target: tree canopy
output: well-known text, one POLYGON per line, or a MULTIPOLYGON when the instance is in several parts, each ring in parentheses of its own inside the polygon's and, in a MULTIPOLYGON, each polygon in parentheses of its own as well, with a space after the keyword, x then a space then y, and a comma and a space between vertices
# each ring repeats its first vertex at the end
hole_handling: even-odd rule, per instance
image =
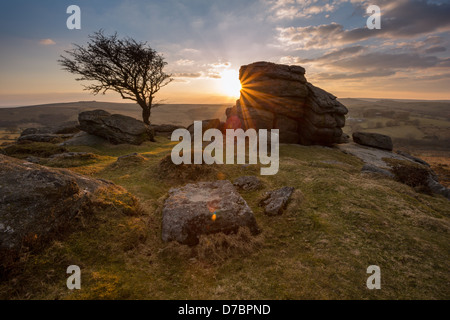
POLYGON ((100 93, 104 94, 109 90, 118 92, 122 98, 136 101, 142 109, 142 117, 145 124, 150 124, 151 109, 155 101, 155 94, 163 87, 172 81, 171 75, 164 72, 164 67, 168 64, 164 60, 163 56, 150 47, 146 42, 138 42, 129 37, 121 39, 115 34, 107 37, 101 30, 89 36, 89 40, 87 46, 74 45, 74 49, 65 51, 70 57, 61 56, 60 63, 63 69, 80 76, 77 81, 95 81, 85 86, 85 90, 91 91, 95 95, 100 93))

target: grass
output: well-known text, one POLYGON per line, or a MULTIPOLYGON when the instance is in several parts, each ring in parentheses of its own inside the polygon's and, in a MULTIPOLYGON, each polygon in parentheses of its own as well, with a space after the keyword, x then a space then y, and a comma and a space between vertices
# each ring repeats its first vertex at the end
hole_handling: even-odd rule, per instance
POLYGON ((178 183, 158 174, 159 162, 170 153, 174 143, 158 136, 156 143, 146 143, 141 146, 124 146, 66 147, 71 151, 84 151, 99 155, 95 162, 80 163, 69 169, 91 176, 110 180, 125 188, 140 200, 142 212, 139 216, 129 216, 112 212, 100 212, 81 229, 62 240, 52 242, 47 249, 24 257, 22 266, 0 285, 0 298, 14 299, 372 299, 450 299, 450 276, 448 262, 450 258, 450 207, 446 198, 418 193, 410 187, 392 180, 360 173, 362 163, 354 157, 329 148, 286 145, 280 147, 280 172, 274 176, 259 176, 259 166, 223 165, 207 173, 199 180, 209 180, 219 178, 232 180, 242 175, 256 175, 264 182, 261 190, 241 193, 254 212, 262 233, 256 237, 250 237, 244 229, 236 235, 202 236, 199 246, 192 248, 174 243, 162 243, 161 238, 161 207, 169 189, 178 183), (296 190, 283 215, 274 217, 265 216, 258 202, 264 192, 284 185, 293 186, 296 190), (82 290, 71 291, 66 288, 66 268, 73 264, 80 266, 82 274, 82 290), (367 267, 375 264, 381 267, 381 290, 366 289, 367 267), (137 151, 146 161, 116 164, 116 157, 137 151))
POLYGON ((2 130, 0 127, 0 145, 2 145, 4 143, 11 143, 15 141, 20 135, 20 133, 9 130, 2 130))
POLYGON ((364 129, 363 131, 371 132, 376 133, 387 135, 393 138, 407 138, 411 137, 417 139, 421 139, 425 135, 424 134, 420 129, 415 126, 409 125, 402 125, 400 126, 388 127, 368 129, 364 129))
POLYGON ((11 145, 5 147, 0 150, 0 152, 6 155, 14 157, 21 159, 24 159, 30 156, 39 157, 43 157, 45 158, 55 154, 63 153, 69 151, 64 147, 55 145, 55 144, 44 142, 31 142, 29 143, 23 143, 11 145))

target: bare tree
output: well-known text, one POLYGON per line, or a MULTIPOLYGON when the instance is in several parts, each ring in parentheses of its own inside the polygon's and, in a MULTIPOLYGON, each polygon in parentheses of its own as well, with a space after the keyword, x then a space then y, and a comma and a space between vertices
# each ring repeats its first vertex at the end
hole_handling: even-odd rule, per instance
POLYGON ((101 30, 89 36, 89 41, 86 47, 75 45, 75 49, 65 51, 71 58, 62 56, 58 61, 65 70, 80 76, 77 81, 88 80, 96 83, 83 87, 95 95, 99 93, 105 94, 109 90, 117 92, 125 99, 136 101, 142 109, 143 123, 150 124, 151 108, 155 106, 154 101, 155 95, 160 89, 168 84, 173 80, 170 74, 166 74, 163 70, 167 64, 162 56, 148 46, 146 42, 138 42, 130 38, 119 39, 116 32, 113 36, 105 36, 101 30))

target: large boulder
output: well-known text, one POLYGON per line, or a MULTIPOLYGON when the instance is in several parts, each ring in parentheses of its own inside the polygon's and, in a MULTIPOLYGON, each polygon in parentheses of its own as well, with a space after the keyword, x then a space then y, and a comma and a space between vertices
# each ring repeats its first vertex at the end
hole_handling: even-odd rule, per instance
POLYGON ((104 138, 113 144, 120 144, 124 143, 128 144, 139 145, 146 141, 153 141, 153 133, 150 127, 144 123, 131 117, 117 114, 111 114, 103 110, 95 110, 93 111, 87 111, 80 113, 78 118, 80 125, 80 129, 90 134, 104 138))
POLYGON ((11 263, 22 251, 41 246, 48 240, 73 226, 78 217, 89 214, 96 205, 106 206, 122 209, 124 213, 132 213, 137 205, 137 200, 123 189, 108 181, 93 179, 62 169, 53 169, 10 157, 0 155, 0 270, 11 263), (119 207, 117 203, 107 203, 107 195, 112 191, 114 197, 120 196, 123 204, 128 202, 128 206, 119 207))
POLYGON ((393 150, 393 143, 391 137, 385 135, 374 133, 360 132, 356 132, 352 134, 353 140, 356 143, 362 145, 380 149, 391 151, 393 150))
POLYGON ((194 184, 188 184, 180 188, 171 189, 163 207, 162 236, 163 241, 177 241, 182 244, 193 245, 197 244, 199 240, 198 237, 203 234, 209 234, 222 232, 225 233, 237 232, 240 227, 248 227, 252 234, 257 234, 259 230, 252 211, 245 201, 234 188, 230 181, 226 180, 220 180, 212 182, 201 182, 194 184))
POLYGON ((335 96, 307 82, 305 75, 305 69, 299 66, 290 66, 265 62, 258 62, 243 66, 240 70, 240 80, 242 85, 241 96, 234 107, 226 110, 227 120, 225 128, 262 129, 279 129, 280 143, 299 143, 307 145, 315 144, 328 145, 343 142, 343 133, 342 129, 345 125, 345 116, 348 112, 347 108, 338 101, 335 96))

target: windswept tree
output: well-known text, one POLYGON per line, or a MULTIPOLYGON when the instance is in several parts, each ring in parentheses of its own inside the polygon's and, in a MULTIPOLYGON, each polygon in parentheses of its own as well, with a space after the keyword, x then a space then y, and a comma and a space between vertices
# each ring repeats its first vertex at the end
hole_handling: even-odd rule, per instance
POLYGON ((76 81, 94 81, 94 83, 83 87, 95 95, 99 93, 105 94, 109 90, 117 92, 125 99, 136 101, 142 109, 143 123, 150 124, 151 109, 155 102, 155 95, 160 89, 168 84, 173 80, 170 74, 166 74, 163 69, 168 64, 164 60, 163 56, 159 54, 144 42, 138 42, 130 38, 119 39, 116 32, 113 36, 105 36, 102 30, 89 36, 89 41, 86 47, 75 45, 74 49, 65 51, 70 57, 61 56, 60 63, 63 69, 79 76, 76 81))

